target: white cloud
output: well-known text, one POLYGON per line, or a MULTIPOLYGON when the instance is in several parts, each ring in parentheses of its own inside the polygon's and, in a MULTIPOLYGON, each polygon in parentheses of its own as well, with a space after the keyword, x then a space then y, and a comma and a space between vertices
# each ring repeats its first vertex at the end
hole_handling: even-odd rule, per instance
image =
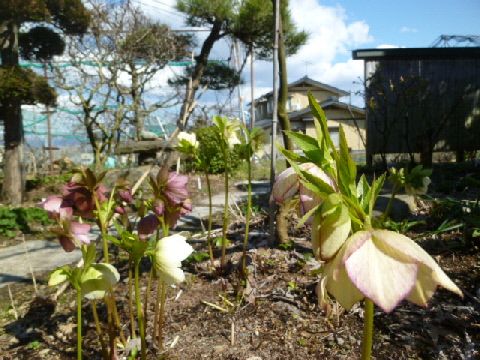
POLYGON ((400 29, 400 33, 417 33, 418 31, 418 29, 406 26, 402 26, 400 29))
MULTIPOLYGON (((305 75, 307 75, 315 80, 329 84, 354 93, 360 89, 363 76, 363 61, 351 60, 351 50, 365 46, 373 41, 368 24, 363 21, 357 21, 349 22, 345 9, 340 6, 324 6, 315 0, 292 0, 290 6, 293 19, 299 29, 305 30, 310 34, 307 44, 303 46, 297 54, 287 59, 289 81, 294 81, 305 75)), ((258 62, 256 70, 258 87, 271 90, 272 78, 272 63, 258 62)), ((354 95, 351 102, 363 107, 363 98, 354 95)), ((257 95, 263 92, 257 90, 257 95)), ((248 101, 250 100, 248 91, 247 93, 248 101)), ((249 78, 248 73, 245 78, 249 78)))

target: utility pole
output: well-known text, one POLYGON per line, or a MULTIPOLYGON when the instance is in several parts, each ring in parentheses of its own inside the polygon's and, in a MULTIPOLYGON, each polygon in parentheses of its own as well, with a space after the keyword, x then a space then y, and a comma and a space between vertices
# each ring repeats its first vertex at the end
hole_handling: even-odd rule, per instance
POLYGON ((250 125, 250 130, 251 128, 252 130, 255 125, 255 90, 254 92, 255 86, 255 80, 254 63, 255 59, 254 46, 250 44, 250 68, 251 96, 251 107, 250 112, 251 110, 250 125))
MULTIPOLYGON (((277 109, 278 111, 278 94, 277 90, 278 72, 278 48, 279 38, 280 8, 280 0, 275 0, 274 11, 275 19, 273 55, 273 103, 272 126, 271 149, 270 183, 270 189, 273 190, 273 186, 276 174, 275 172, 276 160, 276 138, 278 118, 277 109)), ((271 200, 269 210, 269 218, 270 240, 272 244, 275 242, 275 214, 276 206, 274 201, 271 200)))
MULTIPOLYGON (((237 72, 241 71, 240 70, 241 65, 240 58, 240 49, 239 42, 238 40, 234 40, 232 45, 233 49, 233 55, 234 65, 237 72)), ((240 119, 243 125, 246 125, 244 112, 243 111, 243 98, 240 84, 237 85, 238 96, 240 119)))

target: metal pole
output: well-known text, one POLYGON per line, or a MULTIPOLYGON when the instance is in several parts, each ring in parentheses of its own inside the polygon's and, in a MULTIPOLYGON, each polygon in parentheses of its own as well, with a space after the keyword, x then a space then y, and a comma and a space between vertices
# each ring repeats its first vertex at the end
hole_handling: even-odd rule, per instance
POLYGON ((254 49, 253 45, 251 45, 250 50, 250 70, 251 80, 251 108, 250 129, 252 129, 255 125, 255 75, 254 66, 255 56, 254 49))
MULTIPOLYGON (((271 191, 275 180, 276 150, 276 140, 278 117, 277 110, 278 112, 278 93, 277 89, 278 75, 278 46, 279 40, 280 0, 275 0, 274 10, 275 18, 273 57, 273 104, 272 125, 271 148, 270 184, 271 191)), ((275 202, 271 200, 269 210, 269 218, 270 240, 272 244, 275 242, 275 215, 276 209, 275 202)))
MULTIPOLYGON (((239 72, 241 67, 240 60, 240 49, 239 42, 238 40, 234 40, 233 45, 233 55, 235 68, 237 72, 239 72)), ((243 109, 243 98, 240 84, 237 85, 238 96, 240 119, 243 125, 246 125, 245 121, 245 117, 243 109)))
MULTIPOLYGON (((46 106, 47 124, 47 143, 49 158, 49 170, 53 172, 53 152, 52 144, 51 123, 51 115, 50 110, 48 106, 46 106)), ((47 63, 45 63, 44 66, 44 76, 47 80, 48 82, 47 63)))

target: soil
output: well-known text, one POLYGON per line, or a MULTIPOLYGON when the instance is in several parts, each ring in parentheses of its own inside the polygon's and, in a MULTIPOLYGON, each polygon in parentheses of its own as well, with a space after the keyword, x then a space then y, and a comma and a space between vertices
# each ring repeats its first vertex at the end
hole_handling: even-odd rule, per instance
MULTIPOLYGON (((242 225, 235 223, 229 237, 234 240, 229 253, 228 273, 222 277, 212 274, 209 269, 209 262, 189 263, 185 268, 188 274, 186 282, 175 288, 168 288, 165 325, 164 329, 166 349, 163 353, 150 344, 148 359, 358 359, 360 352, 363 310, 359 304, 348 313, 338 308, 328 317, 319 309, 314 291, 317 279, 314 274, 318 264, 311 257, 307 229, 301 229, 292 235, 294 242, 283 249, 268 247, 266 239, 260 236, 256 238, 249 253, 250 273, 246 287, 238 269, 238 263, 241 257, 239 246, 243 230, 242 225)), ((451 359, 478 358, 480 342, 480 302, 478 298, 480 279, 480 250, 478 246, 465 247, 458 236, 438 237, 423 242, 449 276, 461 287, 465 295, 463 299, 444 290, 438 290, 426 309, 405 302, 390 314, 385 314, 377 310, 375 320, 374 354, 376 359, 391 359, 393 353, 397 359, 451 359)), ((55 291, 46 287, 43 277, 36 297, 31 286, 17 285, 11 287, 19 318, 15 320, 7 290, 2 288, 0 301, 2 305, 0 348, 3 359, 75 359, 75 304, 73 291, 68 290, 54 302, 48 297, 55 291)), ((100 349, 89 305, 84 303, 84 349, 86 359, 100 359, 100 349)), ((127 304, 128 287, 124 280, 117 286, 116 295, 118 304, 127 304)), ((129 318, 127 308, 119 308, 125 335, 128 338, 129 318)), ((121 256, 116 260, 123 279, 127 277, 126 259, 121 256)), ((261 234, 265 225, 261 218, 256 218, 256 231, 261 234)), ((145 288, 148 275, 148 264, 144 264, 142 282, 145 288)), ((146 331, 150 334, 153 326, 151 314, 146 331)), ((106 310, 99 306, 100 318, 106 318, 106 310)), ((204 242, 197 241, 195 247, 204 248, 204 242)), ((153 315, 153 305, 148 312, 153 315)), ((155 294, 155 286, 150 294, 155 294)))

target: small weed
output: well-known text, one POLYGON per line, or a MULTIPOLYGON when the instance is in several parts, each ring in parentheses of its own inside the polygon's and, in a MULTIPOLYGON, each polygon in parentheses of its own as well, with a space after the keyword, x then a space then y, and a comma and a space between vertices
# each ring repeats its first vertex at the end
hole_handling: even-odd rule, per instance
POLYGON ((279 249, 287 251, 293 250, 294 246, 294 242, 292 241, 288 241, 290 242, 279 244, 278 247, 279 249))
POLYGON ((29 349, 36 350, 40 348, 41 347, 41 343, 38 341, 36 340, 31 342, 27 345, 28 350, 29 349))
POLYGON ((209 254, 205 252, 198 251, 193 253, 184 261, 187 263, 197 263, 202 262, 209 259, 209 254))

